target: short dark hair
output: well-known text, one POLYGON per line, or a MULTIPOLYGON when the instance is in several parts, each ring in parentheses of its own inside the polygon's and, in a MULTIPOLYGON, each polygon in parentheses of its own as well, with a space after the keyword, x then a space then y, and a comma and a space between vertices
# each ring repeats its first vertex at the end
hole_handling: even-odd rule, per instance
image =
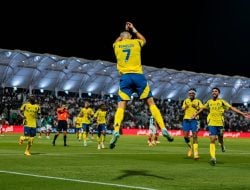
POLYGON ((212 87, 212 92, 214 89, 217 90, 220 94, 220 89, 218 87, 214 87, 213 89, 212 87))
POLYGON ((33 104, 35 103, 36 99, 34 95, 29 95, 28 98, 29 102, 33 104))

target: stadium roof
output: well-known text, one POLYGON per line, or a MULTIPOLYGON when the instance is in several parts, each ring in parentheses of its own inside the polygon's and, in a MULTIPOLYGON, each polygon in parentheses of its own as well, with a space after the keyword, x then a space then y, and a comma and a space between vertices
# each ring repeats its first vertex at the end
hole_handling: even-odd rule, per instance
MULTIPOLYGON (((90 60, 74 57, 64 57, 48 54, 39 54, 25 51, 0 49, 0 80, 2 87, 11 87, 39 89, 50 90, 79 92, 86 93, 90 92, 96 94, 116 94, 118 89, 119 79, 119 75, 116 69, 116 64, 114 63, 101 60, 90 60)), ((149 82, 153 94, 156 98, 163 99, 181 100, 185 98, 189 88, 197 88, 197 96, 204 101, 211 97, 211 88, 215 86, 221 88, 221 97, 232 103, 249 103, 250 99, 250 79, 242 76, 235 76, 215 75, 203 73, 198 73, 187 71, 180 71, 164 68, 163 69, 147 66, 143 66, 144 72, 149 82)))

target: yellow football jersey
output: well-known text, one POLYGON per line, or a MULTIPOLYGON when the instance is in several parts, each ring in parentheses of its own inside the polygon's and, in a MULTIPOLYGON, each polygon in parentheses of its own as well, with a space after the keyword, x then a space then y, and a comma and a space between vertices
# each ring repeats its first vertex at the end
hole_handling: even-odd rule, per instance
MULTIPOLYGON (((182 119, 190 119, 192 118, 194 114, 196 114, 199 109, 202 108, 203 105, 201 101, 198 99, 191 100, 190 98, 186 98, 183 103, 182 108, 186 110, 185 111, 184 118, 182 119)), ((199 117, 195 118, 198 119, 198 118, 199 117)))
POLYGON ((118 71, 122 74, 129 73, 138 73, 142 74, 143 73, 142 69, 141 60, 141 48, 144 44, 144 42, 142 40, 138 39, 126 39, 124 40, 115 42, 113 45, 113 46, 117 61, 117 67, 118 71))
POLYGON ((82 123, 86 124, 90 124, 92 121, 91 122, 92 117, 94 114, 94 112, 92 108, 82 108, 80 112, 80 116, 81 114, 83 116, 82 123))
POLYGON ((232 106, 229 103, 222 99, 218 99, 216 100, 210 99, 204 104, 204 108, 208 109, 209 111, 209 113, 207 117, 207 122, 209 126, 224 126, 224 114, 225 110, 227 110, 232 106))
POLYGON ((82 120, 83 122, 83 117, 78 117, 80 116, 76 117, 75 123, 75 127, 78 128, 82 128, 82 122, 83 124, 82 120))
POLYGON ((106 117, 107 111, 103 111, 99 109, 100 110, 97 110, 94 116, 95 119, 96 117, 97 123, 98 124, 106 124, 106 117))
POLYGON ((22 105, 20 109, 23 113, 25 118, 23 123, 24 125, 29 127, 36 128, 37 124, 36 120, 37 118, 37 114, 40 114, 41 112, 40 106, 36 104, 32 104, 28 102, 22 105))

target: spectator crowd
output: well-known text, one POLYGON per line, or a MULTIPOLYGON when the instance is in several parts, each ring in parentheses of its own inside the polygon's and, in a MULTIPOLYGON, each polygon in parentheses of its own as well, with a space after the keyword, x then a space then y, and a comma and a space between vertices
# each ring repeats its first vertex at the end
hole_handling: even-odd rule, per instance
MULTIPOLYGON (((85 94, 81 97, 76 93, 67 94, 64 92, 59 93, 57 97, 53 93, 49 91, 42 93, 38 90, 33 93, 37 99, 37 103, 41 106, 42 112, 42 117, 48 113, 56 118, 56 109, 62 104, 66 104, 68 108, 70 116, 70 126, 73 127, 74 119, 78 115, 86 100, 90 101, 92 109, 97 110, 103 102, 108 108, 107 116, 108 128, 112 128, 117 103, 116 96, 111 97, 108 95, 91 95, 85 94)), ((1 118, 11 125, 18 125, 22 124, 22 118, 17 114, 23 102, 27 100, 28 92, 24 89, 20 89, 15 91, 10 88, 6 88, 1 91, 0 98, 0 110, 1 118)), ((133 97, 131 101, 128 103, 124 120, 123 127, 130 128, 141 128, 143 129, 148 128, 149 123, 149 111, 144 103, 136 97, 133 97)), ((165 122, 168 129, 181 129, 182 126, 183 112, 181 108, 182 101, 176 101, 168 99, 161 100, 156 98, 156 103, 162 114, 165 122)), ((245 119, 241 116, 231 111, 227 111, 225 114, 225 131, 232 132, 250 132, 250 121, 245 119)), ((200 130, 207 130, 207 124, 206 119, 207 113, 205 110, 200 116, 200 130)), ((242 104, 231 104, 244 112, 249 112, 249 107, 242 104)), ((40 122, 38 119, 38 127, 40 122)))

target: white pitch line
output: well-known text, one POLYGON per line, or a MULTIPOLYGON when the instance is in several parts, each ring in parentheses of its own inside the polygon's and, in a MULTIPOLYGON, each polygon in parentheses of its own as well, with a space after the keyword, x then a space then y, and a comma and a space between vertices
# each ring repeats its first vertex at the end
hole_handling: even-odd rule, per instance
POLYGON ((122 187, 132 189, 151 190, 156 190, 156 189, 144 187, 137 186, 133 186, 117 184, 101 182, 92 181, 82 180, 66 178, 58 177, 48 176, 32 174, 17 172, 10 171, 0 170, 0 173, 12 174, 17 175, 28 176, 42 178, 50 179, 54 179, 58 180, 67 181, 83 183, 95 184, 102 185, 111 186, 122 187))
MULTIPOLYGON (((56 156, 79 155, 114 155, 183 155, 183 153, 176 153, 172 152, 166 153, 156 153, 152 152, 144 153, 116 153, 106 152, 88 153, 85 152, 81 153, 42 153, 35 156, 56 156)), ((232 150, 231 149, 229 153, 229 151, 225 153, 219 152, 216 154, 234 155, 250 155, 250 152, 239 152, 232 150)), ((5 156, 18 155, 23 156, 23 153, 19 153, 17 152, 13 153, 9 153, 1 152, 0 150, 0 154, 1 156, 5 156)), ((203 153, 202 153, 200 154, 205 154, 203 153)))

